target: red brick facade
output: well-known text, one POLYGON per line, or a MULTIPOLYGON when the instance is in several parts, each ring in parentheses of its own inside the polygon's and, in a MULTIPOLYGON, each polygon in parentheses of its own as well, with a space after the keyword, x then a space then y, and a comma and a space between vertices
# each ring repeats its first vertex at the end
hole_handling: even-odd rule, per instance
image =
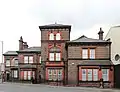
MULTIPOLYGON (((87 38, 86 36, 82 36, 76 40, 70 41, 70 36, 71 26, 69 25, 52 24, 52 25, 39 26, 39 28, 41 32, 41 48, 31 47, 33 48, 28 48, 28 47, 27 43, 23 41, 22 37, 20 38, 19 43, 19 51, 15 51, 17 53, 15 57, 19 60, 18 67, 5 67, 7 73, 7 68, 11 73, 11 70, 18 70, 18 80, 22 80, 22 81, 26 80, 30 80, 30 77, 34 77, 38 83, 40 81, 46 83, 53 83, 63 85, 63 84, 84 86, 94 86, 99 87, 100 85, 100 79, 103 78, 104 87, 113 87, 114 83, 114 70, 113 65, 110 58, 111 48, 111 42, 103 40, 103 32, 101 28, 98 34, 99 34, 99 39, 97 39, 87 38), (31 61, 29 60, 27 64, 25 60, 26 55, 29 59, 31 55, 33 59, 32 63, 28 63, 31 61), (41 64, 40 62, 41 59, 41 64)), ((4 54, 6 62, 6 56, 10 57, 10 56, 8 53, 4 54)), ((11 56, 15 56, 13 55, 11 54, 11 56)))

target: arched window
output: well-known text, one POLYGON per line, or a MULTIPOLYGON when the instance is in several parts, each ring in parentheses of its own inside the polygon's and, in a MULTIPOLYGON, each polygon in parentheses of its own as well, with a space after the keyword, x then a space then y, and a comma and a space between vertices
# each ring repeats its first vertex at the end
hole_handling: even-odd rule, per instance
POLYGON ((57 33, 56 36, 56 40, 60 40, 60 33, 57 33))
POLYGON ((52 61, 60 61, 61 59, 61 53, 60 48, 56 47, 52 47, 51 49, 50 47, 49 54, 49 60, 52 61))
POLYGON ((51 33, 49 35, 49 40, 54 40, 54 35, 55 34, 51 33))

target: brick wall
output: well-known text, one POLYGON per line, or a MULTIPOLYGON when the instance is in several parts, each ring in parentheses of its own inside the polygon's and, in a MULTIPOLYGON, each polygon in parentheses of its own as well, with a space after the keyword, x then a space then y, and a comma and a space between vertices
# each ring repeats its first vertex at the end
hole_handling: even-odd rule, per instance
MULTIPOLYGON (((107 58, 107 59, 110 57, 109 54, 110 56, 109 51, 109 46, 94 46, 95 47, 95 52, 96 56, 95 54, 96 58, 100 58, 98 59, 103 58, 107 58)), ((68 58, 82 58, 82 48, 85 46, 80 47, 82 46, 69 46, 68 49, 68 58)), ((94 47, 92 46, 90 47, 91 46, 86 46, 84 47, 89 48, 94 47)))

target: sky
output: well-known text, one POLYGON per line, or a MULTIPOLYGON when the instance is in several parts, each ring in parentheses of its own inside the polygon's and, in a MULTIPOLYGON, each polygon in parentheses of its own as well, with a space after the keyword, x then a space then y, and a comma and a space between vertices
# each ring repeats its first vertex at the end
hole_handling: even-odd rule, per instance
MULTIPOLYGON (((71 40, 73 40, 83 35, 84 35, 91 38, 98 38, 99 27, 100 28, 101 26, 104 32, 104 38, 111 26, 119 25, 120 23, 120 12, 119 14, 120 6, 120 0, 0 0, 0 41, 1 41, 3 41, 3 52, 10 51, 15 51, 19 49, 19 42, 20 36, 22 36, 24 41, 26 41, 30 47, 33 46, 40 46, 40 40, 41 34, 39 28, 42 25, 53 24, 56 22, 59 24, 67 24, 72 26, 71 33, 71 40)), ((2 58, 2 43, 0 42, 0 52, 2 58)), ((2 59, 0 58, 0 63, 2 59)))

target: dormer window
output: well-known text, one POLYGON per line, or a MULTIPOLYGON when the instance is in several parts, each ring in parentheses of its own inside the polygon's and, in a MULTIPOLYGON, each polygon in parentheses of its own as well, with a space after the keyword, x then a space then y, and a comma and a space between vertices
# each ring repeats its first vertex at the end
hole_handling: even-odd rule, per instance
POLYGON ((54 35, 55 34, 51 33, 49 35, 49 40, 54 40, 54 35))
POLYGON ((60 33, 57 33, 56 36, 56 40, 60 40, 60 33))

